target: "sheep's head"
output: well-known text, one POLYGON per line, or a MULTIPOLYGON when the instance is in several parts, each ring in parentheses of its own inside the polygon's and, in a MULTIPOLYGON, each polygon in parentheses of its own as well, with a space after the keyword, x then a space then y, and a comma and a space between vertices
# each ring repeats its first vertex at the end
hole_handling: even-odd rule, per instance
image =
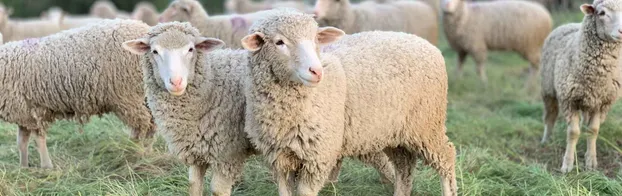
POLYGON ((169 4, 168 8, 164 10, 161 14, 159 18, 159 22, 165 22, 178 21, 183 22, 190 21, 194 11, 198 11, 196 9, 201 6, 199 1, 195 0, 175 0, 169 4))
POLYGON ((312 15, 302 13, 290 8, 279 8, 266 12, 272 12, 254 23, 250 29, 249 34, 242 39, 242 46, 254 55, 258 55, 263 59, 271 61, 272 65, 271 70, 280 80, 297 82, 312 87, 318 85, 322 78, 323 72, 323 68, 319 56, 319 46, 328 44, 338 40, 345 34, 342 30, 332 27, 325 27, 319 28, 312 15))
POLYGON ((150 25, 155 25, 159 22, 157 20, 158 18, 158 14, 156 9, 153 5, 153 4, 145 2, 141 2, 136 5, 131 17, 132 19, 136 20, 140 20, 150 25))
POLYGON ((609 41, 622 42, 622 0, 597 0, 590 4, 584 4, 580 7, 585 16, 587 20, 591 19, 594 24, 599 38, 609 41))
POLYGON ((324 20, 327 19, 338 19, 342 14, 344 7, 349 6, 350 3, 349 0, 316 0, 313 11, 313 13, 318 21, 324 20))
POLYGON ((451 13, 455 12, 458 7, 459 3, 460 3, 464 0, 441 0, 441 10, 445 13, 451 13))
POLYGON ((195 73, 195 67, 199 58, 204 54, 212 50, 222 47, 225 44, 220 40, 212 38, 201 37, 197 29, 193 27, 188 23, 170 22, 172 23, 162 23, 152 27, 148 35, 144 38, 123 42, 123 48, 135 54, 145 55, 151 64, 154 76, 160 85, 173 95, 179 96, 184 94, 189 81, 192 81, 195 73))

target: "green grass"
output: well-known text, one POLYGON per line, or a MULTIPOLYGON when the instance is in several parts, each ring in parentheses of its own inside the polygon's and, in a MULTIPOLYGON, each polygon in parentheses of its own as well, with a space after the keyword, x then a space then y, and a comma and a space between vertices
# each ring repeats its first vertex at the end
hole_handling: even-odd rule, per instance
MULTIPOLYGON (((528 67, 528 63, 513 53, 491 52, 487 69, 490 84, 486 88, 481 85, 475 73, 475 67, 471 59, 465 66, 465 75, 461 81, 454 78, 455 55, 443 40, 440 47, 446 57, 449 76, 448 134, 458 150, 457 172, 460 195, 622 195, 622 130, 622 104, 616 104, 602 127, 598 147, 599 169, 594 172, 572 172, 566 175, 559 172, 565 145, 564 123, 560 121, 549 144, 539 145, 543 127, 542 120, 542 104, 539 97, 539 89, 532 91, 523 90, 523 82, 526 77, 524 70, 528 67)), ((138 147, 127 138, 127 128, 122 125, 115 116, 106 115, 101 118, 94 117, 84 128, 84 133, 78 133, 76 124, 66 121, 57 122, 49 132, 48 146, 56 169, 46 170, 35 168, 24 169, 19 167, 18 154, 16 146, 16 125, 0 124, 0 168, 0 195, 185 195, 188 186, 186 166, 167 155, 165 145, 161 138, 155 143, 155 152, 143 157, 137 155, 138 147)), ((380 185, 378 174, 372 169, 352 160, 346 160, 338 183, 326 186, 320 195, 392 195, 392 188, 380 185)), ((233 195, 274 195, 278 192, 270 174, 259 157, 255 157, 247 162, 244 179, 234 187, 233 195)), ((437 174, 427 166, 420 166, 416 175, 414 195, 440 195, 440 186, 437 174)), ((554 15, 558 24, 582 19, 581 13, 559 13, 554 15)), ((582 165, 586 146, 584 136, 577 147, 578 163, 582 165)), ((38 166, 38 155, 32 143, 30 149, 31 166, 38 166)))

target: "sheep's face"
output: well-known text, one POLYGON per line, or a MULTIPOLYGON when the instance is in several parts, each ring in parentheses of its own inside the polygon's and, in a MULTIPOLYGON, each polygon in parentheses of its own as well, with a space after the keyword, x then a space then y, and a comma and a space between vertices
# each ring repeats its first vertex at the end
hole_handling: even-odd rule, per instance
POLYGON ((602 3, 595 6, 588 4, 583 4, 581 7, 582 12, 587 16, 591 16, 596 23, 597 35, 601 39, 614 42, 622 42, 622 6, 620 1, 606 1, 602 3), (614 4, 610 3, 612 2, 617 2, 614 4))
POLYGON ((258 52, 263 54, 263 56, 274 62, 271 68, 277 77, 282 80, 288 80, 311 87, 315 87, 321 82, 323 75, 323 68, 319 56, 319 46, 331 43, 339 39, 345 34, 342 30, 332 27, 326 27, 318 28, 315 22, 306 29, 312 29, 314 30, 296 31, 289 31, 284 28, 275 28, 279 31, 271 32, 256 32, 246 36, 242 40, 242 44, 244 48, 252 52, 258 52))
POLYGON ((458 4, 463 0, 441 0, 441 10, 446 13, 451 13, 455 12, 458 6, 458 4))
MULTIPOLYGON (((185 0, 180 0, 176 1, 173 1, 169 6, 169 7, 162 12, 159 18, 159 22, 164 23, 164 22, 177 21, 183 22, 190 21, 193 6, 192 5, 193 2, 185 0)), ((197 3, 199 2, 194 2, 197 3)))
POLYGON ((342 8, 348 3, 348 0, 316 0, 314 7, 313 13, 315 14, 316 20, 331 19, 335 19, 333 18, 342 15, 338 12, 342 12, 342 8))
POLYGON ((195 66, 197 62, 198 51, 205 53, 221 47, 225 44, 220 40, 212 38, 196 37, 179 32, 173 31, 168 31, 149 39, 141 39, 124 42, 123 46, 125 49, 137 54, 147 55, 151 63, 154 76, 160 85, 168 91, 172 95, 179 96, 184 94, 189 81, 192 81, 195 71, 195 66))

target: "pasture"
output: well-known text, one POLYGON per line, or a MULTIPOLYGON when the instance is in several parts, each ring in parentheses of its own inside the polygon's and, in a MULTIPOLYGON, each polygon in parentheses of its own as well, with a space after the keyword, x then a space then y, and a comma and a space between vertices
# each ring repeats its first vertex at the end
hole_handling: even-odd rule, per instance
MULTIPOLYGON (((527 74, 528 63, 515 54, 500 52, 490 52, 487 68, 489 86, 483 86, 476 75, 474 62, 469 58, 466 63, 464 77, 459 80, 454 77, 456 57, 442 36, 439 48, 445 57, 449 79, 449 98, 447 126, 448 135, 458 151, 457 174, 459 195, 622 195, 622 103, 616 104, 601 128, 598 143, 598 171, 586 172, 580 167, 565 175, 559 172, 565 145, 566 135, 563 120, 559 120, 550 142, 540 145, 543 128, 539 81, 536 89, 529 91, 522 88, 527 74)), ((188 186, 187 167, 168 154, 164 140, 160 137, 154 146, 154 152, 143 156, 139 155, 140 148, 127 138, 128 129, 115 116, 105 115, 101 117, 94 117, 85 125, 83 134, 78 132, 79 126, 73 122, 59 121, 49 130, 48 145, 55 168, 50 170, 37 169, 39 158, 33 141, 29 148, 31 168, 20 168, 16 141, 17 125, 4 123, 0 124, 0 163, 0 195, 186 195, 188 186)), ((338 183, 326 185, 320 195, 352 195, 363 196, 392 195, 391 186, 380 184, 377 172, 355 160, 345 160, 338 183)), ((232 194, 244 196, 265 195, 277 195, 277 189, 267 168, 260 157, 254 157, 246 163, 243 180, 235 186, 232 194)), ((415 176, 414 195, 440 195, 440 186, 437 175, 431 168, 420 164, 415 176)), ((583 14, 576 12, 553 13, 556 26, 569 22, 580 22, 583 14)), ((577 148, 578 165, 583 165, 586 146, 583 134, 577 148)), ((209 171, 206 178, 211 178, 209 171)), ((203 193, 208 194, 209 188, 203 193)))

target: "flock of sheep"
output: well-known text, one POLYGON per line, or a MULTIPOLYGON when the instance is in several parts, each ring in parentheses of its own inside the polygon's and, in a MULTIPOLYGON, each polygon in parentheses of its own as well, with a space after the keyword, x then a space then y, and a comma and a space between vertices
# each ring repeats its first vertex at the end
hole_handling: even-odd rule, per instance
POLYGON ((395 195, 411 195, 415 160, 421 159, 439 173, 443 195, 458 195, 455 171, 456 151, 446 134, 447 76, 444 57, 436 46, 440 21, 451 46, 458 54, 458 77, 467 55, 474 56, 482 82, 487 82, 484 67, 488 50, 509 50, 518 53, 531 63, 530 77, 534 77, 540 68, 545 109, 543 143, 549 137, 560 110, 568 124, 567 146, 561 171, 567 172, 573 168, 575 149, 579 135, 580 116, 589 126, 585 168, 597 169, 596 143, 599 127, 620 93, 621 70, 619 57, 622 46, 622 0, 598 0, 580 7, 585 16, 582 23, 564 25, 552 30, 552 17, 542 5, 526 1, 510 0, 474 3, 463 0, 431 0, 423 2, 403 0, 383 1, 378 0, 352 4, 347 0, 317 0, 314 7, 298 1, 253 2, 249 0, 227 0, 226 5, 229 15, 209 16, 197 0, 174 0, 161 14, 149 3, 139 3, 132 14, 120 12, 108 1, 96 1, 88 16, 69 15, 58 8, 52 8, 42 14, 40 19, 10 19, 11 9, 1 5, 0 32, 5 43, 0 46, 0 87, 5 93, 0 99, 0 119, 19 125, 18 144, 21 166, 28 167, 28 146, 30 135, 35 135, 42 168, 53 168, 46 144, 47 129, 56 119, 73 119, 83 124, 91 116, 114 112, 131 130, 130 137, 150 151, 155 132, 165 137, 170 152, 189 166, 190 195, 202 195, 206 169, 214 167, 210 190, 213 195, 230 195, 234 183, 240 179, 245 160, 252 155, 262 155, 274 174, 280 195, 317 195, 326 182, 336 182, 343 158, 352 157, 376 169, 385 183, 393 184, 395 195))

